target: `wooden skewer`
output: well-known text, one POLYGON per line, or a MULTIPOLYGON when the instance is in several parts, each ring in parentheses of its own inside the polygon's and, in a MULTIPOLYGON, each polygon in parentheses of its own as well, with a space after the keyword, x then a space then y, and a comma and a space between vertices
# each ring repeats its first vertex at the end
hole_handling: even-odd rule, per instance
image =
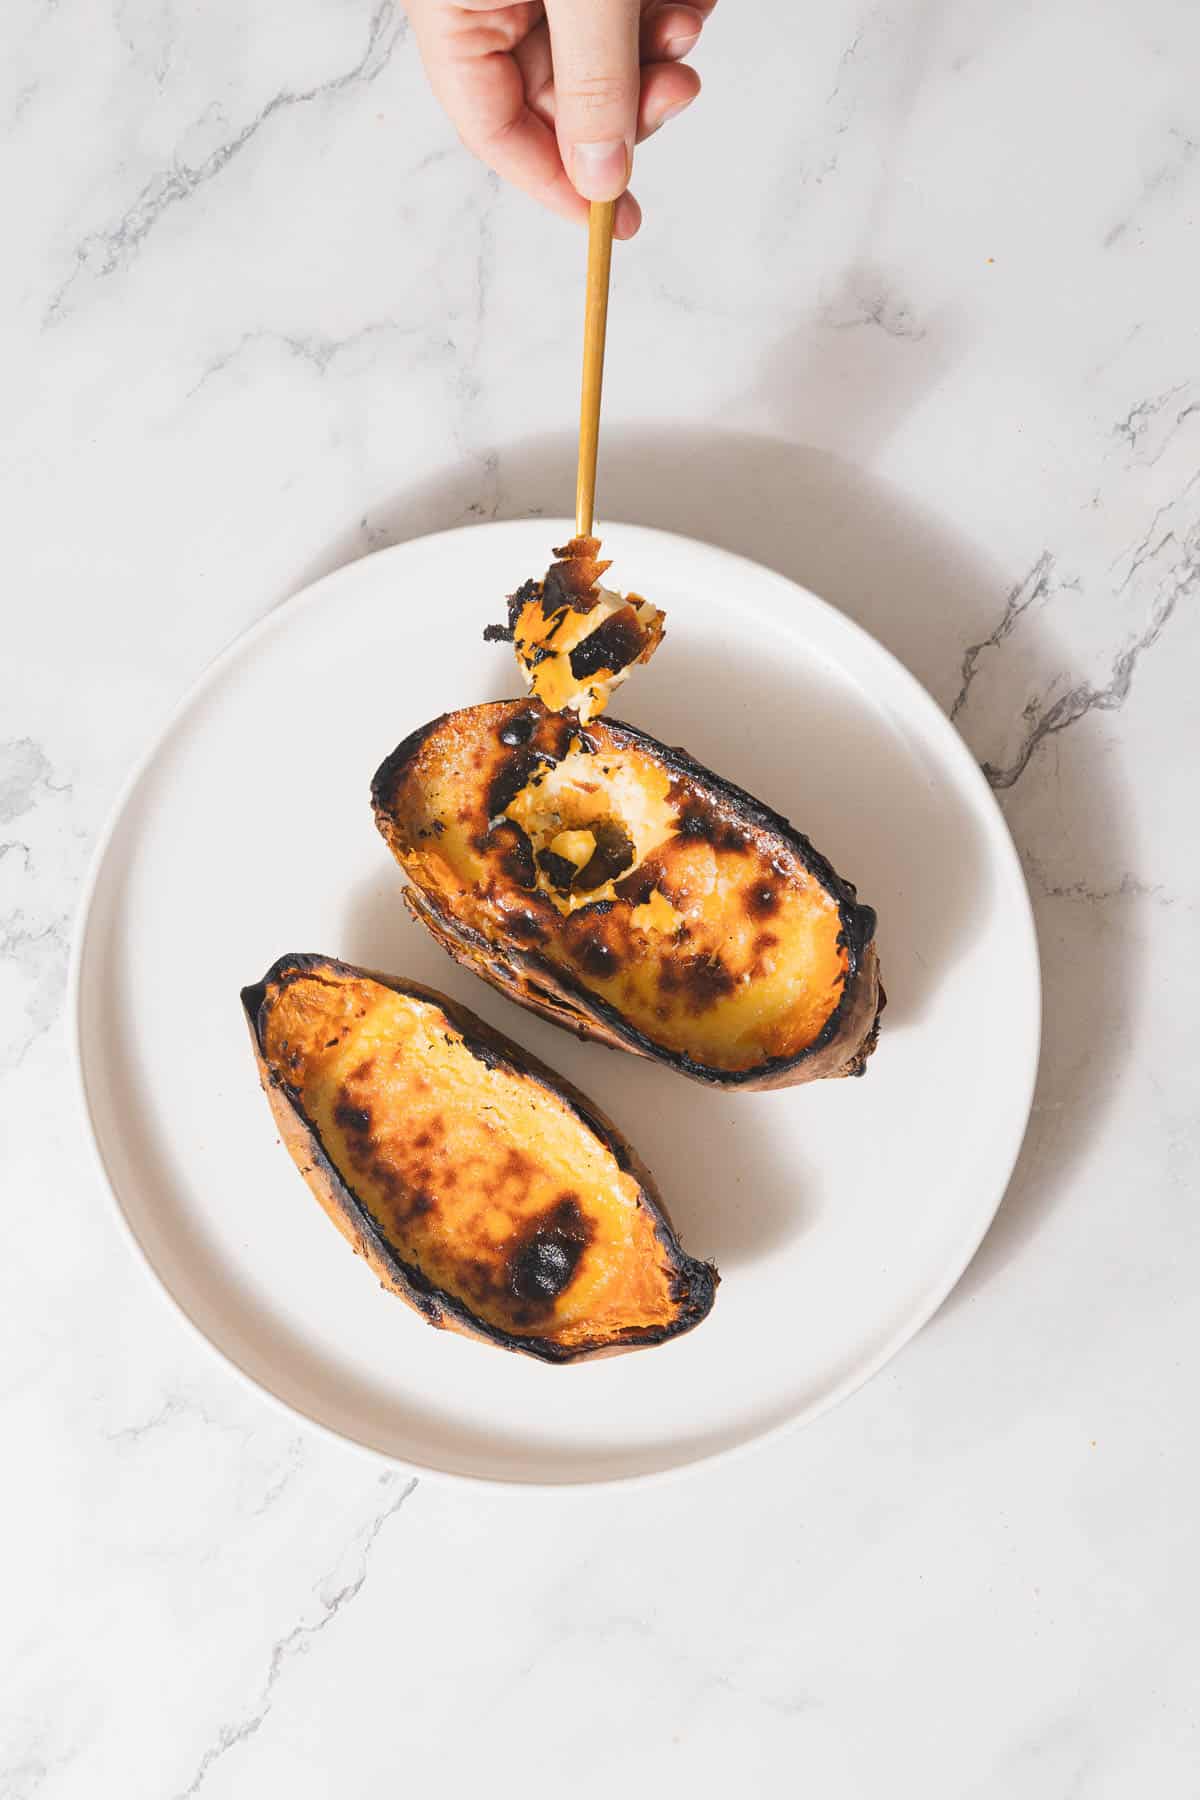
POLYGON ((604 359, 615 202, 591 202, 589 216, 589 233, 576 508, 576 535, 591 536, 593 527, 599 423, 604 359))

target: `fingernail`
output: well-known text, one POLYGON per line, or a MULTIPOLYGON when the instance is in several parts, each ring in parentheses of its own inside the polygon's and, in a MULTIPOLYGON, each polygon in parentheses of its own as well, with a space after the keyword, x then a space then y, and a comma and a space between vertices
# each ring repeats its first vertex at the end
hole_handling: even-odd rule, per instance
POLYGON ((624 191, 629 175, 629 157, 627 147, 622 139, 600 142, 575 144, 572 153, 572 171, 575 188, 586 199, 600 201, 615 199, 624 191))
POLYGON ((651 128, 650 135, 652 135, 662 128, 665 124, 685 110, 692 103, 693 95, 680 101, 669 107, 651 128))
POLYGON ((693 33, 679 36, 668 39, 664 46, 665 58, 672 60, 679 60, 686 56, 698 41, 700 35, 698 31, 693 33))

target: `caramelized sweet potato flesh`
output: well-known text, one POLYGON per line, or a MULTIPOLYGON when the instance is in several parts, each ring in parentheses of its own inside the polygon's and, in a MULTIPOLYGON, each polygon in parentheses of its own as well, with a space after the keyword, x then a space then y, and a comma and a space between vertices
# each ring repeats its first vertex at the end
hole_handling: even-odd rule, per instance
MULTIPOLYGON (((801 1057, 835 1026, 852 979, 860 986, 874 917, 786 822, 688 760, 625 726, 599 719, 584 729, 570 715, 554 716, 533 701, 478 706, 449 715, 401 747, 375 778, 376 820, 415 887, 414 909, 441 937, 517 956, 621 1023, 651 1053, 688 1059, 690 1070, 742 1076, 801 1057)), ((845 1063, 857 1052, 878 1008, 874 994, 855 1041, 846 1045, 845 1063)), ((488 974, 486 954, 475 963, 488 974)))
POLYGON ((512 640, 518 664, 534 697, 554 711, 570 709, 585 723, 604 710, 615 688, 625 681, 634 666, 648 661, 664 638, 664 614, 637 594, 622 595, 599 585, 611 563, 598 559, 599 539, 577 536, 558 550, 544 580, 530 579, 508 600, 508 625, 489 625, 484 632, 486 640, 512 640))
POLYGON ((563 1086, 544 1077, 523 1053, 438 996, 320 959, 296 958, 277 966, 255 997, 252 1021, 268 1091, 304 1120, 321 1153, 299 1138, 290 1147, 342 1230, 363 1248, 387 1284, 414 1298, 428 1316, 557 1360, 667 1336, 702 1317, 711 1301, 712 1272, 682 1256, 656 1197, 617 1138, 563 1086))

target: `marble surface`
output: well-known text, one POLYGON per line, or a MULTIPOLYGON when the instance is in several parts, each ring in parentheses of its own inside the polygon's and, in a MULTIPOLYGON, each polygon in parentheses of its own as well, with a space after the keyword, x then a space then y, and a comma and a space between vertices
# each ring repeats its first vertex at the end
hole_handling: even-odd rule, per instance
POLYGON ((536 1498, 419 1484, 268 1409, 182 1330, 116 1234, 70 1102, 61 1015, 72 916, 96 834, 121 780, 180 692, 232 634, 316 575, 401 537, 471 519, 570 510, 582 243, 470 163, 427 95, 395 1, 9 0, 0 28, 5 247, 0 283, 4 593, 0 697, 0 1418, 4 1447, 0 1796, 6 1800, 392 1792, 423 1784, 506 1793, 806 1789, 826 1800, 917 1792, 931 1800, 1107 1800, 1194 1795, 1200 1766, 1196 1394, 1200 1334, 1195 797, 1200 564, 1199 13, 1190 1, 753 6, 724 2, 700 50, 705 98, 639 158, 645 232, 616 258, 602 510, 703 535, 780 567, 856 616, 903 657, 951 713, 997 789, 1034 892, 1046 972, 1046 1045, 1033 1126, 1007 1201, 972 1269, 934 1323, 861 1395, 813 1428, 738 1462, 646 1491, 536 1498))

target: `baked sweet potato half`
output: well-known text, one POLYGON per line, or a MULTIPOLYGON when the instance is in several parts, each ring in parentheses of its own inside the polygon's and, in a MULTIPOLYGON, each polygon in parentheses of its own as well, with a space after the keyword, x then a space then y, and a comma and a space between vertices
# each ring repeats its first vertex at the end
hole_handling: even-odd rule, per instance
POLYGON ((713 1268, 684 1254, 651 1177, 613 1126, 570 1086, 468 1011, 433 991, 317 956, 293 954, 276 963, 262 981, 241 993, 260 1074, 282 1139, 324 1210, 383 1283, 432 1323, 557 1364, 661 1342, 691 1329, 710 1312, 718 1276, 713 1268))
POLYGON ((875 913, 787 821, 690 758, 624 723, 550 712, 535 699, 478 705, 437 718, 401 743, 373 778, 376 823, 407 875, 406 903, 449 953, 522 1004, 588 1037, 656 1059, 703 1082, 743 1088, 783 1087, 826 1076, 859 1074, 874 1044, 883 1000, 874 941, 875 913))

